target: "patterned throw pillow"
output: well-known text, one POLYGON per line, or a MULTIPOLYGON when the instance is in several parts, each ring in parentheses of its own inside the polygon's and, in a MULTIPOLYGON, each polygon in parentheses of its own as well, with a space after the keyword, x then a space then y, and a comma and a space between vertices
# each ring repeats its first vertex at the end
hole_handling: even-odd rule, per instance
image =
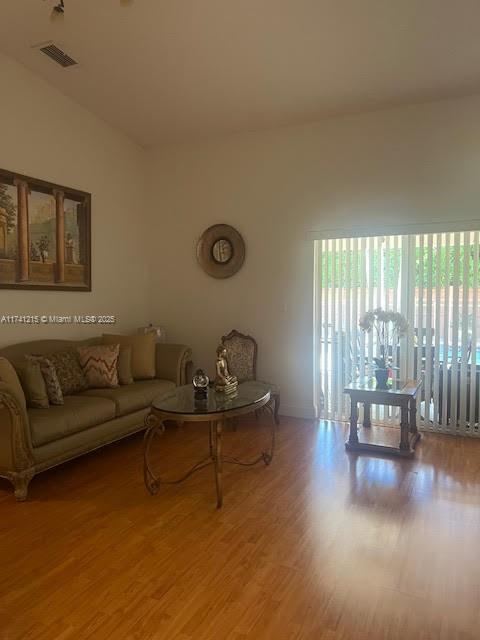
POLYGON ((88 387, 87 381, 80 365, 78 355, 75 349, 71 348, 53 353, 48 355, 48 358, 52 363, 55 369, 63 395, 69 395, 83 391, 88 387))
POLYGON ((26 358, 34 362, 38 362, 43 377, 45 382, 49 403, 53 405, 63 405, 64 403, 62 391, 55 368, 52 363, 47 357, 38 355, 27 355, 26 358))
POLYGON ((111 388, 118 387, 117 361, 119 356, 120 344, 114 345, 102 345, 79 347, 77 349, 79 359, 89 387, 92 388, 111 388))

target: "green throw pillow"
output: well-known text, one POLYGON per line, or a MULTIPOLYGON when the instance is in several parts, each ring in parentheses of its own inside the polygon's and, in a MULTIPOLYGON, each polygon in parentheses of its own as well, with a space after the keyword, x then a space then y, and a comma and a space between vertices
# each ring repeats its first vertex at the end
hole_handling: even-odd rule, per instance
POLYGON ((46 385, 39 363, 32 361, 26 360, 16 365, 16 370, 20 380, 26 399, 27 406, 33 408, 49 408, 49 402, 46 385))
POLYGON ((118 378, 120 385, 125 385, 132 384, 134 381, 132 375, 131 364, 131 360, 132 350, 130 346, 128 347, 121 347, 120 349, 119 356, 117 362, 117 368, 118 378))

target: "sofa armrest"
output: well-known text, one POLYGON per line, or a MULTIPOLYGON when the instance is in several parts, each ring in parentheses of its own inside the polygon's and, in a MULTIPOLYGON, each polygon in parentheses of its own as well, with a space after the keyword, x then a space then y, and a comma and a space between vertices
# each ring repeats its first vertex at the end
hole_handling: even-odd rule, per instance
POLYGON ((178 386, 186 384, 190 374, 192 353, 191 349, 185 345, 158 343, 156 345, 156 377, 174 382, 178 386))
POLYGON ((21 405, 14 392, 7 383, 0 381, 0 475, 10 477, 12 473, 24 471, 31 468, 34 464, 30 434, 28 416, 25 408, 21 405))

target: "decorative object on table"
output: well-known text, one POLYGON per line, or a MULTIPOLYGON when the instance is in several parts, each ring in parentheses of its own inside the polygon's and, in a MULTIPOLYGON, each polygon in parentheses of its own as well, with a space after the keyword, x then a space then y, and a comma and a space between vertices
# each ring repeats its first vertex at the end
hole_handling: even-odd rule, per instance
MULTIPOLYGON (((256 341, 252 336, 244 334, 236 330, 232 330, 226 335, 222 336, 221 341, 222 345, 226 348, 230 372, 235 375, 240 383, 246 381, 257 380, 257 362, 258 346, 256 341)), ((279 422, 280 392, 278 386, 269 382, 261 382, 271 388, 271 399, 273 403, 274 420, 278 426, 279 422)))
POLYGON ((197 245, 197 260, 205 272, 209 275, 215 278, 227 278, 232 276, 242 267, 245 257, 245 243, 240 233, 231 226, 223 224, 217 224, 208 228, 202 235, 197 245))
POLYGON ((229 373, 228 365, 226 357, 227 353, 225 348, 221 343, 217 348, 216 370, 215 387, 215 391, 219 393, 232 394, 237 391, 238 383, 237 378, 229 373))
POLYGON ((91 195, 87 193, 0 169, 0 255, 2 262, 0 273, 0 288, 87 291, 91 291, 90 226, 91 195))
POLYGON ((138 334, 144 334, 151 333, 155 334, 155 341, 158 343, 165 343, 167 335, 165 327, 161 326, 155 326, 150 322, 149 325, 145 327, 138 328, 138 334))
POLYGON ((376 310, 366 312, 359 320, 359 325, 366 334, 374 331, 377 337, 377 347, 380 355, 373 358, 376 365, 375 376, 377 383, 377 388, 382 389, 387 389, 389 379, 392 373, 392 369, 390 365, 390 353, 394 353, 400 338, 407 333, 408 323, 405 317, 401 313, 393 311, 386 311, 381 308, 374 309, 376 310))
POLYGON ((206 397, 208 393, 209 382, 209 378, 206 374, 202 369, 197 369, 192 381, 193 386, 196 398, 206 397))
POLYGON ((208 393, 204 395, 199 395, 196 393, 194 393, 194 408, 195 412, 202 412, 207 410, 208 406, 208 399, 209 401, 208 393))

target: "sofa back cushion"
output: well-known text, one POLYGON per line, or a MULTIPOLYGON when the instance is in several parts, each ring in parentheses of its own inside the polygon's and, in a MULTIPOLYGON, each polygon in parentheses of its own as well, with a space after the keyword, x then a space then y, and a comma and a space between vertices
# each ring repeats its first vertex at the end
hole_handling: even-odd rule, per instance
POLYGON ((13 366, 8 359, 4 357, 0 357, 0 380, 8 385, 11 389, 12 393, 22 408, 26 411, 26 399, 18 376, 13 366))
POLYGON ((121 335, 103 334, 103 340, 104 344, 119 344, 121 347, 130 346, 132 351, 131 358, 131 369, 134 380, 151 379, 155 377, 155 333, 145 333, 147 334, 127 335, 121 335))
POLYGON ((96 337, 91 339, 81 340, 61 340, 47 339, 23 342, 5 346, 0 349, 0 357, 6 357, 11 363, 15 364, 24 360, 25 356, 32 354, 46 355, 67 349, 82 346, 102 343, 102 337, 96 337))
POLYGON ((119 354, 120 346, 117 344, 113 345, 102 345, 78 347, 77 351, 79 356, 79 360, 89 388, 114 388, 118 386, 117 362, 119 354))

